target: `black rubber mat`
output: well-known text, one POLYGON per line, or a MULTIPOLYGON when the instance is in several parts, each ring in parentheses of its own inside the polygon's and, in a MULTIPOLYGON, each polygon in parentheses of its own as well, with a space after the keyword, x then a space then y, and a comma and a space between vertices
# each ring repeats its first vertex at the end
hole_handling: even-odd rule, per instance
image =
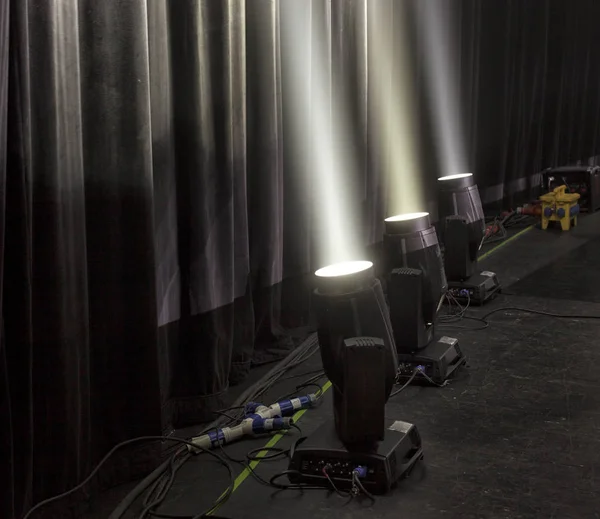
POLYGON ((543 298, 561 299, 575 301, 583 301, 600 303, 600 239, 594 239, 565 254, 550 264, 535 271, 510 287, 510 292, 515 294, 543 298))
MULTIPOLYGON (((348 500, 326 491, 278 491, 248 479, 216 514, 221 519, 259 519, 283 517, 290 519, 345 519, 402 517, 407 519, 462 518, 468 519, 529 518, 567 518, 600 517, 597 505, 600 495, 595 483, 594 468, 600 461, 597 435, 600 425, 600 384, 594 367, 600 363, 598 341, 599 321, 577 322, 509 311, 493 314, 488 330, 458 333, 462 346, 469 358, 469 365, 445 388, 411 387, 388 402, 387 417, 415 423, 423 436, 425 459, 407 480, 401 481, 396 489, 373 504, 364 499, 348 500)), ((561 308, 561 301, 502 296, 484 310, 513 306, 557 313, 561 308)), ((300 423, 304 434, 309 434, 333 415, 330 401, 320 408, 308 411, 300 423)), ((286 469, 286 461, 260 463, 256 470, 266 479, 286 469)), ((594 312, 588 303, 574 303, 574 313, 594 312)), ((288 448, 293 437, 281 443, 288 448)))

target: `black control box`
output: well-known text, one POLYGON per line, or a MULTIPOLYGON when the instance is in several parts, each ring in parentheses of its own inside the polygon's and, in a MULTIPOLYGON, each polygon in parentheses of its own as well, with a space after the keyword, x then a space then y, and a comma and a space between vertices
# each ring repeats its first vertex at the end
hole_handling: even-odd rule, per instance
POLYGON ((441 385, 455 373, 467 360, 460 347, 458 339, 444 336, 438 338, 426 347, 410 355, 406 354, 399 354, 398 359, 399 363, 397 376, 399 385, 411 379, 414 385, 427 385, 432 383, 441 385), (418 374, 413 377, 415 370, 422 372, 426 377, 418 374))
POLYGON ((501 286, 496 274, 489 271, 483 271, 463 281, 449 281, 448 286, 448 291, 460 304, 480 306, 495 298, 501 292, 501 286))
POLYGON ((568 167, 550 168, 543 172, 541 186, 543 193, 547 193, 562 185, 567 185, 567 193, 576 193, 580 194, 579 204, 581 212, 594 212, 600 209, 600 166, 566 166, 568 167))
POLYGON ((346 448, 337 437, 333 420, 327 422, 295 448, 290 461, 288 477, 291 483, 316 485, 331 489, 331 484, 327 476, 340 488, 349 489, 352 485, 352 475, 355 470, 361 474, 360 480, 367 491, 377 495, 386 494, 398 480, 408 475, 417 462, 423 458, 422 441, 416 426, 406 422, 386 419, 385 439, 370 447, 346 448))

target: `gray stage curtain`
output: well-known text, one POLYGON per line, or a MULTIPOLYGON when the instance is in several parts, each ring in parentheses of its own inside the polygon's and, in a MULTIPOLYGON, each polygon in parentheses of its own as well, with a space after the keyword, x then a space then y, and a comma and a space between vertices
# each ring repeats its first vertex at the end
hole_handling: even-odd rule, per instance
POLYGON ((0 379, 0 420, 3 425, 3 431, 0 435, 0 484, 4 490, 0 494, 0 513, 10 518, 14 517, 14 501, 16 497, 15 491, 21 492, 24 490, 14 478, 14 444, 12 402, 8 376, 9 370, 4 334, 3 290, 4 286, 4 261, 6 214, 7 129, 8 109, 8 66, 9 44, 9 5, 6 1, 0 4, 0 253, 0 379))
MULTIPOLYGON (((506 208, 530 199, 542 170, 549 167, 582 163, 597 155, 599 144, 600 75, 594 65, 600 58, 599 38, 593 21, 600 13, 600 4, 592 0, 577 0, 570 2, 555 0, 520 1, 516 0, 487 1, 482 0, 409 0, 410 15, 421 33, 417 38, 418 71, 423 95, 422 104, 432 111, 431 101, 426 94, 428 77, 424 64, 426 59, 422 19, 432 12, 443 18, 449 29, 445 54, 452 57, 452 67, 456 72, 457 90, 460 94, 460 111, 468 167, 477 177, 484 204, 506 208)), ((431 167, 443 172, 444 164, 434 144, 433 132, 428 128, 423 145, 430 144, 435 159, 431 167)), ((430 114, 430 122, 436 119, 430 114)))
MULTIPOLYGON (((365 247, 380 241, 388 191, 376 112, 382 108, 374 90, 373 1, 389 24, 385 33, 392 66, 404 31, 410 44, 408 77, 414 86, 423 184, 431 186, 444 167, 436 141, 423 20, 426 3, 448 23, 447 51, 454 66, 468 167, 474 171, 487 201, 510 203, 532 191, 531 175, 546 167, 584 160, 599 153, 600 74, 597 69, 600 37, 593 24, 600 14, 600 3, 593 0, 496 0, 6 0, 0 5, 0 278, 3 325, 0 354, 0 517, 17 519, 36 502, 75 486, 114 444, 139 435, 170 433, 174 428, 214 418, 213 411, 225 405, 228 386, 244 379, 251 366, 278 358, 296 345, 309 325, 309 290, 303 277, 323 261, 314 236, 320 236, 320 174, 312 168, 318 135, 330 135, 331 148, 344 158, 345 179, 357 242, 365 247)), ((159 447, 139 445, 114 458, 95 483, 103 488, 145 473, 162 456, 159 447)), ((85 497, 83 493, 46 509, 61 518, 80 515, 85 497)))

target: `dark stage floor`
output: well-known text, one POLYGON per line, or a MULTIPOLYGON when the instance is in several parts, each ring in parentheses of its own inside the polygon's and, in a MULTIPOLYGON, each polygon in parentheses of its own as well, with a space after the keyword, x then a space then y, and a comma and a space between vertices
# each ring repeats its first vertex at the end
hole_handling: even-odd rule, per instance
MULTIPOLYGON (((600 463, 600 376, 596 370, 600 365, 600 320, 559 319, 511 310, 493 314, 488 329, 473 332, 464 328, 480 326, 475 321, 463 321, 455 328, 446 328, 443 333, 459 337, 470 364, 445 388, 411 387, 388 402, 387 417, 412 422, 419 427, 424 443, 425 461, 389 495, 378 498, 375 504, 358 500, 351 502, 325 491, 278 492, 247 477, 214 516, 228 519, 311 518, 360 518, 367 512, 369 517, 434 518, 570 518, 579 519, 600 517, 600 491, 595 473, 600 463)), ((580 226, 569 233, 533 229, 487 256, 481 266, 498 273, 506 292, 485 308, 471 310, 471 316, 481 316, 496 308, 517 307, 549 312, 600 316, 600 271, 594 268, 600 263, 600 213, 580 220, 580 226)), ((169 499, 160 512, 175 515, 193 515, 207 508, 227 486, 226 469, 199 456, 181 470, 169 499)), ((331 403, 327 395, 322 407, 306 412, 299 422, 303 434, 308 434, 331 416, 331 403)), ((229 446, 226 451, 236 459, 268 440, 262 439, 229 446)), ((255 470, 266 479, 286 468, 286 462, 261 462, 255 470)), ((299 378, 283 382, 266 400, 273 399, 290 389, 299 378)), ((317 355, 297 370, 305 373, 320 367, 317 355)), ((299 433, 284 436, 277 445, 288 448, 299 433)))

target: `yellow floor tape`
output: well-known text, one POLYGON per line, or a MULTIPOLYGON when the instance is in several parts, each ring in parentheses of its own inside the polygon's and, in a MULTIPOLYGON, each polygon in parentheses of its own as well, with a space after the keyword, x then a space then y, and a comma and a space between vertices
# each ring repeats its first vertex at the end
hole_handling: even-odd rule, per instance
POLYGON ((506 239, 485 253, 479 256, 478 260, 480 261, 488 257, 507 244, 523 235, 528 232, 536 226, 532 225, 522 230, 510 237, 506 239))
MULTIPOLYGON (((261 458, 268 454, 268 449, 274 446, 285 436, 286 432, 273 435, 263 448, 266 450, 259 451, 254 457, 259 459, 250 462, 249 467, 244 469, 235 480, 233 485, 232 494, 251 474, 251 470, 254 470, 259 463, 261 458)), ((306 413, 307 409, 302 409, 293 414, 293 422, 297 423, 304 414, 306 413)), ((321 396, 331 387, 331 382, 327 381, 323 386, 321 396)), ((207 515, 212 515, 216 510, 216 508, 209 512, 207 515)))

